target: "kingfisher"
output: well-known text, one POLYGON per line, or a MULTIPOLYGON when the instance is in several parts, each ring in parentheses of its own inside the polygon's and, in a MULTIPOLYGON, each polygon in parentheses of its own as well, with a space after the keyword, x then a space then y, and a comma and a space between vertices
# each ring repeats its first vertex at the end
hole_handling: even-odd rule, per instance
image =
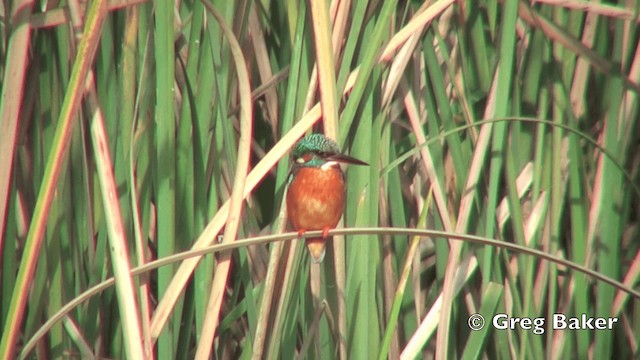
POLYGON ((311 134, 299 140, 295 145, 293 151, 293 163, 288 182, 288 189, 286 198, 288 218, 292 228, 301 234, 311 230, 322 230, 322 238, 306 239, 306 244, 314 262, 318 263, 323 260, 325 252, 325 244, 328 238, 328 231, 337 225, 343 213, 346 191, 345 175, 340 166, 343 163, 368 166, 366 162, 354 158, 340 153, 338 145, 331 139, 321 134, 311 134))

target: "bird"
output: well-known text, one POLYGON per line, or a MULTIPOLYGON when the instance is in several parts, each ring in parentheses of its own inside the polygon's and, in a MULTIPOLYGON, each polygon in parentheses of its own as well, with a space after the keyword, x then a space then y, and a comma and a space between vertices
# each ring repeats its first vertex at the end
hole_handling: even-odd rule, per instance
POLYGON ((311 134, 301 139, 293 146, 293 161, 288 181, 288 188, 286 198, 287 213, 290 226, 301 235, 306 231, 317 230, 322 230, 322 238, 306 238, 307 248, 314 262, 321 263, 325 254, 325 244, 328 238, 328 231, 336 227, 343 213, 346 193, 346 186, 345 175, 340 165, 341 163, 368 166, 369 164, 365 162, 341 153, 336 142, 322 134, 311 134))

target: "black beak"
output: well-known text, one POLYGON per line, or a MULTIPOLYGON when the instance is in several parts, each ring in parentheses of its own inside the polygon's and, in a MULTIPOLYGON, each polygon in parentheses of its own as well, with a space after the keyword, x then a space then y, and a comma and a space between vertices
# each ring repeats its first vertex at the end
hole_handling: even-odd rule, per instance
POLYGON ((334 155, 330 155, 326 157, 326 160, 349 164, 358 165, 368 166, 369 164, 365 162, 352 157, 347 155, 340 154, 336 154, 334 155))

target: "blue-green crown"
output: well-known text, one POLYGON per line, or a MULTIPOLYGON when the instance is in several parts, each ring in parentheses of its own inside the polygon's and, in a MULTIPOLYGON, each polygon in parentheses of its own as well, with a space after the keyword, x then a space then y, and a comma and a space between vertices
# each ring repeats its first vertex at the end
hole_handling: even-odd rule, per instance
POLYGON ((321 134, 311 134, 301 139, 295 144, 293 152, 293 159, 294 167, 320 167, 327 163, 327 157, 339 154, 339 147, 334 141, 321 134))
POLYGON ((338 154, 340 151, 338 145, 332 140, 325 136, 321 134, 311 134, 301 139, 295 144, 293 152, 294 159, 299 157, 306 153, 316 152, 314 153, 338 154))
POLYGON ((313 134, 303 138, 296 143, 293 150, 294 170, 299 167, 324 167, 324 164, 331 163, 331 166, 337 166, 337 162, 358 165, 368 165, 367 163, 352 157, 340 153, 339 148, 335 141, 321 134, 313 134))

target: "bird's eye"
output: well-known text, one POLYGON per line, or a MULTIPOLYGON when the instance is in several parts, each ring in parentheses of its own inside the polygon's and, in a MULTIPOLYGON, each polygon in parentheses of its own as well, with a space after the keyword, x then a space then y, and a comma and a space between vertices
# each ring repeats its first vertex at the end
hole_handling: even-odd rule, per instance
POLYGON ((295 159, 295 162, 298 164, 304 164, 311 160, 313 157, 313 155, 309 153, 306 153, 301 156, 295 159))

